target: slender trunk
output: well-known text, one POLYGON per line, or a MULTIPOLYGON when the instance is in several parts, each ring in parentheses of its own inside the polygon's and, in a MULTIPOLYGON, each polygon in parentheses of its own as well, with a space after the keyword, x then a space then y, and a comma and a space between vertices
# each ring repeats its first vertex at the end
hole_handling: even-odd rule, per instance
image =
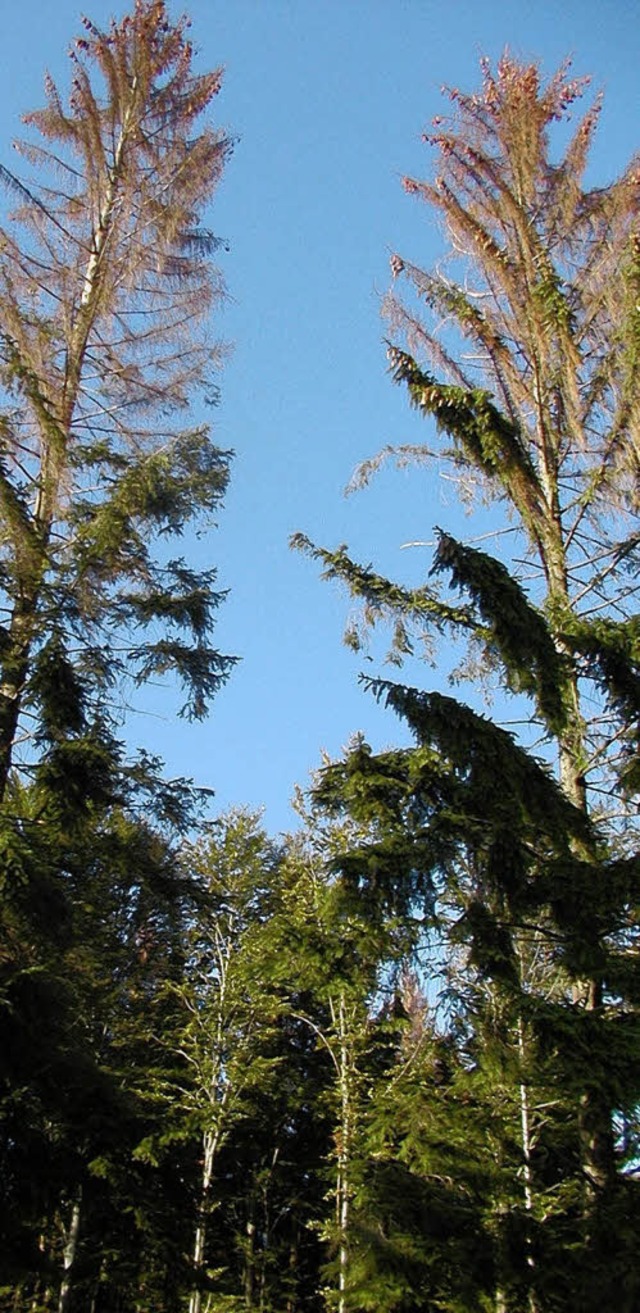
MULTIPOLYGON (((606 1190, 612 1187, 616 1179, 615 1146, 610 1107, 607 1099, 597 1087, 585 1090, 580 1098, 579 1121, 582 1152, 588 1202, 591 1208, 606 1190)), ((590 981, 585 986, 577 985, 574 991, 574 999, 590 1012, 600 1012, 603 1006, 601 981, 590 981)))
MULTIPOLYGON (((531 1126, 528 1090, 523 1077, 525 1049, 524 1027, 521 1016, 518 1021, 518 1045, 520 1061, 521 1075, 519 1087, 523 1160, 523 1174, 525 1206, 527 1213, 532 1214, 534 1205, 533 1176, 531 1162, 531 1126)), ((531 1275, 532 1283, 535 1279, 535 1262, 531 1250, 531 1237, 527 1234, 526 1243, 526 1261, 531 1275)), ((541 1313, 535 1289, 532 1284, 528 1293, 529 1313, 541 1313)))
MULTIPOLYGON (((49 1287, 44 1285, 43 1279, 38 1277, 34 1284, 30 1303, 31 1313, 42 1313, 42 1310, 49 1308, 51 1300, 52 1293, 49 1287)), ((18 1313, 23 1305, 23 1294, 26 1303, 26 1292, 18 1288, 15 1297, 13 1307, 13 1313, 18 1313)), ((38 1250, 44 1256, 47 1251, 47 1243, 45 1235, 41 1233, 38 1242, 38 1250)))
MULTIPOLYGON (((533 1208, 533 1198, 530 1147, 530 1124, 528 1100, 528 1092, 525 1084, 521 1080, 519 1089, 520 1097, 521 1125, 523 1156, 523 1170, 525 1205, 527 1211, 531 1212, 533 1208)), ((523 1024, 519 1022, 520 1032, 523 1024)), ((532 1264, 532 1260, 528 1259, 529 1263, 532 1264)))
POLYGON ((508 1313, 509 1307, 506 1277, 507 1261, 505 1231, 508 1209, 503 1202, 499 1202, 497 1208, 496 1264, 495 1313, 508 1313))
POLYGON ((96 1313, 101 1288, 104 1284, 106 1280, 107 1268, 107 1264, 105 1259, 102 1260, 97 1279, 94 1284, 89 1313, 96 1313))
POLYGON ((213 1169, 219 1134, 215 1132, 205 1132, 203 1139, 203 1169, 200 1206, 194 1241, 192 1263, 194 1274, 194 1284, 189 1301, 189 1313, 201 1313, 202 1305, 202 1295, 200 1283, 205 1264, 206 1229, 210 1190, 213 1177, 213 1169))
POLYGON ((77 1255, 81 1218, 82 1191, 80 1186, 76 1198, 73 1203, 63 1258, 63 1276, 60 1289, 58 1305, 58 1313, 67 1313, 69 1306, 72 1284, 73 1268, 77 1255))
MULTIPOLYGON (((298 1264, 298 1233, 296 1228, 295 1234, 289 1246, 289 1252, 288 1265, 290 1273, 295 1274, 298 1264)), ((293 1293, 288 1296, 286 1304, 286 1313, 295 1313, 297 1302, 297 1294, 293 1293)), ((294 1289, 298 1286, 296 1282, 294 1289)))
POLYGON ((346 1305, 346 1290, 348 1271, 348 1247, 347 1242, 349 1218, 349 1182, 347 1157, 341 1153, 338 1168, 337 1203, 337 1223, 339 1230, 339 1242, 338 1313, 345 1313, 346 1305))
POLYGON ((348 1275, 348 1246, 350 1191, 350 1162, 352 1117, 351 1098, 350 1061, 344 999, 341 994, 339 1010, 340 1023, 339 1027, 340 1045, 339 1075, 340 1091, 340 1138, 338 1148, 338 1162, 336 1200, 336 1218, 339 1240, 338 1313, 346 1313, 346 1291, 348 1275))
POLYGON ((36 380, 31 396, 38 426, 42 455, 30 525, 33 535, 29 549, 15 543, 16 577, 16 598, 9 628, 8 639, 0 671, 0 804, 5 796, 30 667, 33 642, 42 623, 38 613, 52 527, 59 511, 61 482, 67 465, 69 443, 90 335, 99 312, 105 259, 113 231, 117 197, 124 168, 127 138, 134 121, 137 90, 134 80, 129 106, 123 118, 123 124, 84 275, 82 291, 76 315, 70 329, 66 347, 65 375, 58 407, 43 403, 44 380, 36 380))
POLYGON ((31 648, 37 624, 37 611, 39 584, 23 590, 14 608, 8 633, 6 650, 1 669, 0 681, 0 802, 4 799, 14 751, 24 691, 28 677, 31 648))
MULTIPOLYGON (((269 1253, 271 1246, 271 1227, 270 1188, 280 1154, 281 1144, 276 1144, 273 1149, 269 1173, 264 1180, 262 1191, 262 1223, 263 1241, 260 1255, 257 1306, 260 1311, 264 1310, 267 1299, 267 1266, 269 1253)), ((253 1247, 254 1263, 255 1261, 255 1241, 253 1247)))
MULTIPOLYGON (((580 1097, 578 1114, 583 1168, 586 1185, 587 1205, 590 1210, 597 1198, 614 1184, 616 1177, 615 1148, 610 1104, 600 1088, 588 1084, 580 1097)), ((565 791, 577 807, 587 813, 586 789, 575 745, 570 743, 561 756, 562 781, 565 791)), ((575 981, 572 990, 573 1004, 589 1013, 601 1014, 603 1006, 603 981, 595 974, 589 979, 575 981)), ((601 955, 599 940, 595 926, 590 946, 595 960, 601 955)), ((591 854, 578 852, 578 856, 589 858, 591 854)))
POLYGON ((255 1236, 256 1232, 255 1219, 255 1199, 252 1192, 249 1202, 249 1214, 246 1221, 245 1232, 246 1237, 245 1242, 244 1283, 244 1297, 247 1308, 251 1309, 254 1305, 255 1269, 255 1236))

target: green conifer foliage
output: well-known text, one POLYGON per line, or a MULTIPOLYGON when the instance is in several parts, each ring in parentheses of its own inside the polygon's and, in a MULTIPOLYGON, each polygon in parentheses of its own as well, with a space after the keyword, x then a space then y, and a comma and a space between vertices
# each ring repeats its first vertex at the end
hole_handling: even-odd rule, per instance
POLYGON ((166 1023, 165 987, 182 962, 187 913, 193 915, 194 893, 176 850, 177 827, 174 819, 169 831, 152 818, 158 799, 149 768, 144 782, 113 751, 106 770, 106 746, 102 739, 98 785, 87 775, 84 789, 67 794, 44 769, 28 788, 11 782, 12 824, 4 826, 5 853, 11 868, 3 896, 0 923, 0 1034, 3 1055, 0 1077, 0 1177, 2 1181, 0 1306, 10 1308, 88 1307, 99 1292, 116 1307, 121 1291, 146 1287, 151 1308, 162 1285, 177 1289, 186 1205, 181 1182, 185 1165, 170 1163, 163 1178, 135 1154, 139 1144, 155 1132, 166 1109, 160 1094, 171 1074, 152 1042, 153 1031, 166 1023), (69 1247, 74 1216, 78 1222, 77 1240, 69 1247))
MULTIPOLYGON (((631 518, 637 508, 639 379, 636 368, 639 167, 634 159, 616 182, 591 190, 584 185, 589 149, 599 116, 599 99, 580 118, 561 157, 552 156, 552 128, 586 92, 586 80, 570 79, 565 65, 545 84, 536 65, 520 64, 507 53, 494 71, 486 61, 477 93, 450 92, 451 119, 437 119, 426 141, 438 152, 434 181, 405 180, 405 188, 444 219, 448 259, 433 274, 394 254, 391 272, 409 291, 405 300, 393 289, 384 306, 397 340, 388 346, 392 376, 440 437, 435 444, 384 452, 363 467, 355 483, 365 483, 385 456, 447 461, 467 498, 481 490, 510 520, 513 559, 500 560, 439 530, 433 570, 422 587, 406 588, 356 564, 344 548, 334 552, 297 541, 363 602, 366 623, 391 622, 397 662, 424 637, 469 640, 504 693, 518 697, 529 728, 518 738, 456 699, 379 679, 364 682, 412 727, 417 747, 374 755, 364 743, 325 771, 316 792, 318 806, 370 826, 369 835, 343 858, 343 874, 370 904, 410 912, 419 899, 439 945, 433 961, 456 1003, 459 1080, 444 1097, 455 1117, 456 1089, 476 1108, 475 1142, 456 1167, 455 1181, 466 1190, 480 1150, 493 1156, 498 1172, 478 1198, 495 1291, 439 1294, 445 1308, 490 1307, 500 1310, 635 1308, 640 1280, 628 1225, 637 1212, 633 1129, 640 1090, 640 1048, 637 1017, 637 824, 632 795, 637 789, 637 539, 631 518)), ((429 1114, 423 1121, 425 1172, 431 1172, 429 1114)))
POLYGON ((207 426, 190 422, 189 408, 197 393, 214 398, 221 349, 210 336, 209 317, 224 291, 209 257, 219 244, 201 222, 230 150, 229 137, 202 121, 220 87, 220 73, 196 73, 186 19, 170 22, 163 0, 137 0, 131 13, 102 31, 88 20, 71 53, 71 87, 67 98, 47 76, 45 108, 24 116, 32 137, 17 147, 29 176, 0 171, 5 188, 16 207, 0 233, 0 467, 2 628, 0 632, 0 797, 4 794, 18 734, 37 725, 59 699, 70 710, 74 681, 97 699, 125 674, 137 682, 172 671, 186 687, 186 714, 200 716, 231 665, 211 644, 212 617, 220 600, 213 571, 197 573, 164 546, 196 518, 215 513, 227 485, 229 454, 214 447, 207 426))
POLYGON ((211 642, 219 593, 213 571, 195 571, 171 545, 188 524, 211 522, 228 482, 229 457, 189 411, 196 398, 214 401, 221 349, 211 335, 210 319, 225 290, 210 259, 220 244, 202 222, 231 148, 227 135, 206 122, 221 73, 197 73, 186 18, 172 22, 162 0, 136 0, 130 13, 101 31, 87 19, 72 52, 69 95, 45 79, 46 107, 25 117, 31 139, 18 145, 23 173, 0 172, 13 212, 5 216, 0 237, 0 1025, 0 1175, 2 1186, 0 1304, 17 1310, 178 1307, 191 1276, 184 1258, 193 1236, 191 1160, 180 1151, 156 1165, 139 1148, 158 1136, 173 1067, 153 1038, 170 1020, 168 984, 181 975, 187 926, 194 917, 194 885, 178 856, 178 840, 193 826, 201 801, 187 781, 163 781, 160 762, 144 751, 128 759, 117 737, 120 711, 134 685, 169 672, 186 688, 185 714, 200 716, 232 665, 211 642))

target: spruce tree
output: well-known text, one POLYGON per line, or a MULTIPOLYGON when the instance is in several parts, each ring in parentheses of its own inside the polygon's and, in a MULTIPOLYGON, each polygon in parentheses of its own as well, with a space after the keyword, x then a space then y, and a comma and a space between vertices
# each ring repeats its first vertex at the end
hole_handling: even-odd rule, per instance
POLYGON ((193 824, 199 800, 188 782, 162 780, 162 764, 144 751, 129 759, 117 737, 130 688, 167 672, 185 685, 185 714, 199 717, 232 664, 211 642, 215 611, 221 599, 213 570, 197 571, 170 545, 188 525, 210 523, 227 487, 230 459, 189 411, 196 398, 214 401, 221 349, 211 334, 210 316, 225 292, 211 257, 221 243, 202 224, 231 147, 227 134, 206 122, 221 74, 196 72, 187 18, 171 21, 162 0, 137 0, 131 12, 102 31, 88 20, 72 51, 69 95, 45 79, 46 107, 25 116, 30 141, 17 143, 21 171, 0 170, 12 213, 5 216, 0 237, 0 875, 3 890, 0 995, 3 1053, 0 1087, 4 1306, 14 1308, 173 1307, 188 1284, 182 1253, 192 1234, 185 1163, 178 1154, 156 1166, 137 1150, 155 1136, 171 1071, 150 1040, 166 1019, 167 984, 182 971, 186 924, 194 915, 193 888, 177 853, 177 842, 193 824))
POLYGON ((198 392, 214 400, 220 348, 211 337, 208 316, 223 294, 221 278, 208 259, 219 243, 201 221, 231 148, 227 134, 201 121, 220 87, 220 72, 196 73, 186 18, 172 23, 162 0, 137 0, 132 12, 103 32, 87 19, 71 51, 71 87, 67 97, 47 75, 45 107, 24 116, 31 138, 16 145, 27 172, 19 175, 2 166, 0 177, 15 208, 0 232, 0 374, 2 390, 0 461, 2 631, 0 635, 0 799, 4 794, 18 739, 37 733, 44 703, 59 705, 61 739, 74 729, 73 682, 97 702, 125 675, 135 683, 173 671, 185 686, 187 714, 199 716, 231 665, 209 642, 214 612, 220 600, 213 571, 198 572, 163 547, 197 517, 210 516, 220 502, 228 479, 228 454, 213 446, 207 425, 190 423, 189 409, 198 392))
MULTIPOLYGON (((371 1150, 368 1132, 380 1088, 384 1086, 395 1052, 395 1024, 387 1006, 396 978, 414 944, 414 927, 384 913, 374 920, 340 870, 357 837, 364 841, 369 825, 337 824, 300 809, 306 827, 288 844, 278 908, 271 924, 273 974, 280 983, 285 1014, 296 1026, 299 1037, 308 1036, 317 1051, 316 1085, 308 1090, 320 1151, 314 1174, 324 1196, 312 1224, 324 1247, 323 1262, 318 1265, 316 1281, 326 1307, 346 1313, 351 1309, 383 1307, 377 1272, 374 1277, 359 1264, 360 1238, 363 1227, 363 1188, 371 1150)), ((367 1224, 377 1226, 379 1216, 370 1213, 367 1224)))
POLYGON ((172 1072, 151 1040, 167 1021, 166 988, 181 966, 188 917, 194 915, 194 892, 177 851, 175 817, 169 834, 151 814, 158 806, 157 781, 135 783, 127 769, 114 769, 115 748, 108 769, 102 772, 103 795, 98 797, 95 778, 86 777, 82 799, 61 793, 57 776, 49 787, 45 771, 27 788, 12 787, 13 841, 7 851, 12 864, 0 915, 0 1029, 2 1045, 0 1076, 0 1174, 2 1181, 0 1307, 88 1307, 98 1292, 115 1306, 123 1291, 146 1290, 150 1308, 160 1288, 179 1288, 181 1227, 187 1208, 180 1187, 181 1163, 162 1164, 164 1178, 135 1152, 155 1132, 167 1109, 160 1095, 172 1072))
MULTIPOLYGON (((529 699, 529 733, 520 740, 452 698, 381 681, 366 681, 409 724, 417 738, 417 749, 374 756, 363 746, 327 772, 316 797, 323 806, 370 820, 377 832, 343 866, 361 888, 400 908, 421 897, 442 937, 440 955, 450 961, 462 951, 478 1090, 498 1061, 506 1094, 497 1121, 501 1175, 486 1206, 494 1215, 495 1308, 634 1308, 639 1282, 627 1223, 637 1213, 631 1141, 617 1129, 634 1123, 638 1096, 637 973, 633 910, 637 903, 637 846, 632 796, 637 787, 638 627, 634 612, 638 457, 638 167, 635 161, 609 186, 587 189, 583 181, 601 104, 598 100, 581 116, 561 156, 550 155, 550 129, 586 91, 586 80, 570 80, 565 66, 545 84, 536 68, 504 55, 494 72, 486 61, 478 93, 450 92, 452 119, 437 119, 427 141, 439 152, 435 181, 404 180, 406 191, 426 201, 443 218, 449 243, 446 271, 426 272, 397 254, 391 259, 394 278, 406 280, 418 304, 389 295, 386 314, 403 340, 388 345, 392 374, 443 440, 435 449, 471 495, 479 489, 509 516, 518 544, 511 559, 499 560, 439 530, 432 579, 420 588, 393 584, 351 560, 346 550, 329 552, 299 540, 364 602, 366 620, 393 622, 397 657, 429 633, 469 639, 505 692, 529 699), (519 1189, 523 1223, 510 1224, 519 1189)), ((436 454, 432 446, 401 449, 398 457, 423 462, 436 454)), ((364 483, 382 458, 378 456, 359 473, 364 483)))

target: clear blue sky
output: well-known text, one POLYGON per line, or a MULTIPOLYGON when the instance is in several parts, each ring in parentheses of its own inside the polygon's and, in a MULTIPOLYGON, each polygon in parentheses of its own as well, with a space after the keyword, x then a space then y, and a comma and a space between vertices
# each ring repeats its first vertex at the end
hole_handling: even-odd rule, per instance
MULTIPOLYGON (((377 651, 368 662, 348 652, 340 641, 351 604, 334 586, 321 583, 314 565, 288 550, 288 535, 300 528, 324 546, 346 541, 357 558, 416 581, 429 565, 429 552, 401 547, 408 541, 431 538, 435 522, 463 535, 474 533, 436 472, 384 472, 367 492, 345 500, 342 491, 357 463, 389 442, 418 441, 428 435, 386 375, 378 299, 389 283, 388 256, 392 248, 428 267, 442 247, 430 213, 401 191, 402 174, 427 175, 430 161, 419 134, 443 106, 439 86, 477 84, 479 55, 497 56, 506 44, 518 55, 539 57, 548 71, 570 52, 576 73, 590 73, 607 94, 593 176, 605 183, 640 145, 640 14, 636 0, 451 0, 445 5, 428 0, 192 0, 187 6, 202 68, 225 64, 227 76, 215 112, 239 142, 207 222, 231 243, 223 264, 231 299, 219 323, 220 335, 234 344, 215 418, 217 441, 236 452, 231 490, 216 533, 187 548, 202 565, 216 564, 231 597, 219 613, 218 646, 243 658, 204 725, 193 727, 175 719, 178 700, 171 692, 156 695, 128 721, 130 739, 164 755, 169 775, 187 774, 216 790, 217 807, 238 803, 266 806, 266 823, 273 832, 292 824, 288 803, 295 783, 306 784, 323 748, 335 756, 353 732, 362 728, 375 746, 398 741, 401 728, 357 687, 358 670, 378 671, 377 651)), ((41 103, 44 67, 64 85, 69 66, 64 53, 80 25, 78 0, 3 0, 0 160, 11 164, 10 139, 20 132, 19 114, 41 103)), ((126 6, 87 0, 86 11, 99 25, 126 6)))

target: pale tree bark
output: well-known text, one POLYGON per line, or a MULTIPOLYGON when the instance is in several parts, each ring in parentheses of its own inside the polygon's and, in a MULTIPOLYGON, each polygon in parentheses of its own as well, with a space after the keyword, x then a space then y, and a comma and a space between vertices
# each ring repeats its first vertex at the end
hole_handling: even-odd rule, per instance
POLYGON ((338 1272, 336 1302, 337 1313, 346 1313, 350 1252, 350 1207, 353 1190, 352 1171, 353 1142, 356 1123, 357 1076, 356 1043, 354 1027, 358 1024, 354 1015, 350 1016, 344 991, 337 998, 330 996, 328 1000, 331 1029, 327 1032, 304 1014, 293 1014, 297 1019, 309 1026, 328 1053, 335 1072, 338 1115, 334 1138, 336 1171, 334 1220, 338 1257, 338 1272))
POLYGON ((340 1120, 337 1165, 336 1204, 336 1220, 339 1238, 339 1260, 338 1313, 345 1313, 349 1262, 349 1220, 351 1187, 350 1170, 353 1111, 351 1082, 352 1064, 347 1032, 344 995, 340 994, 338 1010, 338 1071, 340 1106, 340 1120))
MULTIPOLYGON (((212 933, 216 965, 216 1017, 208 1019, 214 1034, 206 1035, 206 1020, 203 1041, 208 1052, 206 1058, 206 1098, 211 1117, 211 1124, 203 1133, 203 1156, 199 1210, 195 1233, 192 1259, 194 1282, 190 1298, 189 1313, 202 1313, 202 1277, 205 1271, 207 1230, 216 1156, 221 1143, 224 1117, 230 1094, 229 1086, 224 1075, 224 1030, 228 1004, 229 970, 232 951, 231 939, 227 939, 217 925, 212 933)), ((191 1059, 200 1068, 201 1057, 196 1053, 191 1059)), ((191 1008, 195 1020, 199 1020, 196 1009, 191 1008)))
POLYGON ((256 1282, 255 1246, 256 1236, 255 1209, 255 1199, 252 1191, 248 1204, 248 1214, 245 1226, 244 1261, 244 1298, 246 1307, 250 1309, 254 1307, 254 1301, 256 1282))
MULTIPOLYGON (((245 1097, 256 1081, 256 1063, 263 1082, 271 1060, 265 1056, 266 1040, 272 1029, 274 1000, 264 986, 261 953, 255 949, 263 926, 257 892, 276 859, 273 847, 258 825, 258 815, 237 809, 222 819, 214 837, 197 841, 189 851, 190 866, 208 892, 208 905, 192 927, 188 949, 189 967, 184 981, 171 989, 185 1018, 167 1046, 185 1062, 186 1078, 178 1090, 177 1101, 189 1113, 188 1134, 195 1118, 202 1132, 202 1163, 199 1204, 191 1251, 192 1285, 188 1303, 189 1313, 204 1313, 217 1305, 217 1293, 207 1280, 209 1224, 216 1205, 216 1170, 219 1155, 245 1109, 245 1097)), ((257 1290, 254 1219, 250 1211, 247 1220, 244 1272, 239 1277, 239 1287, 246 1301, 255 1306, 257 1290)))
POLYGON ((202 1305, 202 1293, 200 1281, 205 1268, 205 1255, 207 1232, 207 1224, 210 1206, 210 1200, 215 1160, 219 1141, 219 1134, 217 1130, 212 1132, 205 1132, 203 1139, 203 1164, 199 1213, 195 1234, 192 1260, 195 1282, 190 1296, 189 1313, 201 1313, 202 1305))
POLYGON ((63 1275, 60 1288, 58 1304, 58 1313, 67 1313, 70 1303, 73 1278, 73 1269, 77 1256, 81 1222, 82 1191, 80 1187, 72 1204, 71 1211, 63 1255, 63 1275))
MULTIPOLYGON (((531 1116, 529 1102, 529 1091, 523 1076, 526 1056, 526 1047, 524 1027, 521 1016, 518 1020, 518 1045, 521 1073, 519 1088, 521 1136, 523 1161, 523 1181, 526 1212, 533 1216, 534 1204, 534 1184, 532 1166, 532 1137, 531 1116)), ((542 1313, 535 1290, 535 1285, 531 1284, 528 1294, 529 1313, 542 1313)), ((527 1238, 526 1260, 531 1274, 532 1282, 535 1283, 535 1261, 531 1252, 531 1240, 527 1238)))

